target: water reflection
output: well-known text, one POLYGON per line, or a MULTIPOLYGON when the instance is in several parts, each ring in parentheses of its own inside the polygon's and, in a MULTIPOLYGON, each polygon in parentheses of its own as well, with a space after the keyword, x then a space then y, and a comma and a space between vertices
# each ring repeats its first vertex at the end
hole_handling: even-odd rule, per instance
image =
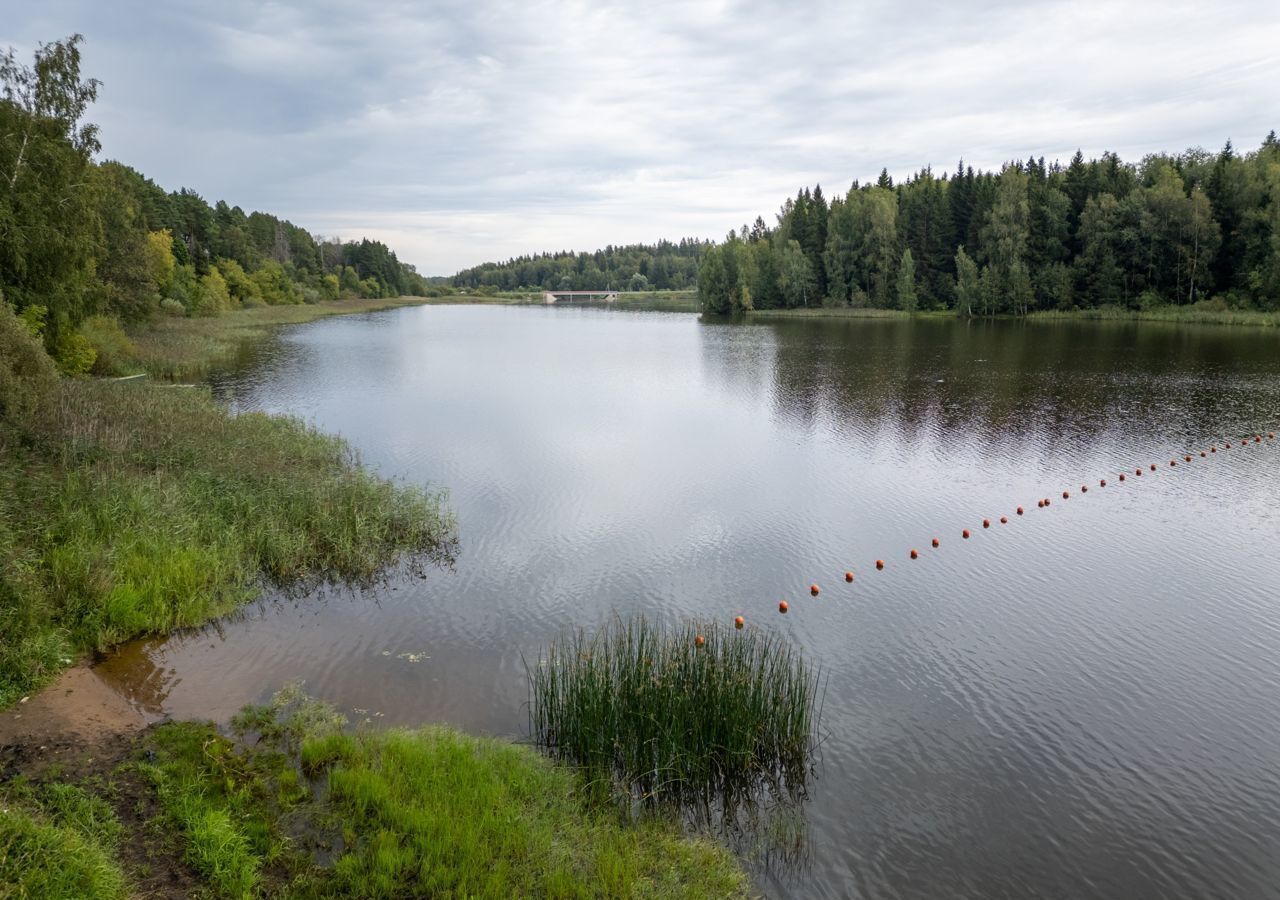
POLYGON ((798 867, 772 867, 757 853, 760 889, 780 897, 1272 897, 1280 859, 1280 560, 1274 552, 1280 496, 1277 444, 1251 445, 1060 501, 1060 491, 1211 443, 1274 427, 1280 416, 1280 338, 1262 329, 938 321, 818 320, 739 325, 604 310, 435 307, 324 321, 286 332, 248 367, 217 378, 218 390, 242 407, 296 413, 348 438, 384 474, 448 488, 462 528, 456 568, 345 596, 262 602, 221 628, 128 649, 117 664, 148 709, 219 718, 297 678, 352 717, 402 724, 442 720, 476 731, 524 737, 527 695, 524 664, 567 627, 595 627, 614 615, 641 612, 661 621, 742 615, 791 639, 828 675, 822 774, 808 802, 798 867), (813 580, 823 585, 819 599, 800 593, 813 580))

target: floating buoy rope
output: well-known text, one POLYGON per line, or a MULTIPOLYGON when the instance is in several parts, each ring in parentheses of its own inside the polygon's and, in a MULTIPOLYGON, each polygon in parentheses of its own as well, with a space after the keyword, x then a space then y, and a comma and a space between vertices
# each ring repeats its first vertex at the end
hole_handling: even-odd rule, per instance
MULTIPOLYGON (((1197 451, 1202 459, 1218 452, 1218 444, 1213 444, 1206 450, 1197 451)), ((790 608, 786 599, 779 601, 778 608, 780 613, 786 614, 790 608)), ((743 615, 734 617, 734 628, 743 629, 745 621, 743 615)), ((1046 497, 1037 501, 1037 507, 1043 509, 1051 506, 1051 500, 1046 497)), ((844 573, 844 580, 849 584, 855 580, 854 572, 850 570, 844 573)), ((882 572, 886 565, 884 559, 875 559, 875 568, 882 572)), ((812 596, 818 596, 820 592, 819 584, 813 583, 809 588, 812 596)), ((704 647, 705 638, 698 634, 694 640, 698 648, 704 647)), ((1252 444, 1262 444, 1264 436, 1260 433, 1252 437, 1252 444)), ((919 551, 913 547, 908 554, 913 561, 919 559, 919 551)), ((1193 461, 1193 453, 1182 454, 1182 461, 1187 464, 1193 461)), ((1267 431, 1265 440, 1273 442, 1276 438, 1276 431, 1267 431)), ((1133 469, 1134 476, 1141 477, 1144 473, 1144 467, 1138 466, 1133 469)), ((1238 441, 1241 447, 1249 446, 1251 439, 1245 436, 1238 441)), ((931 540, 931 547, 940 548, 940 539, 934 536, 931 540)), ((984 518, 981 525, 985 530, 991 527, 991 519, 984 518)), ((1177 456, 1169 460, 1169 467, 1174 468, 1178 466, 1177 456)), ((966 527, 961 533, 966 540, 972 536, 970 530, 966 527)), ((1153 472, 1159 471, 1156 463, 1150 463, 1147 470, 1153 472)), ((1127 477, 1125 472, 1119 472, 1118 482, 1125 482, 1127 477)), ((1097 484, 1104 489, 1108 483, 1106 478, 1101 478, 1097 484)), ((1081 494, 1088 493, 1088 484, 1082 484, 1079 489, 1081 494)), ((1008 517, 1003 515, 998 518, 1001 525, 1009 523, 1008 517)), ((1231 441, 1223 441, 1221 445, 1224 450, 1232 447, 1231 441)), ((1015 511, 1018 516, 1024 516, 1024 507, 1018 506, 1015 511)), ((1070 498, 1069 490, 1062 490, 1063 500, 1070 498)))

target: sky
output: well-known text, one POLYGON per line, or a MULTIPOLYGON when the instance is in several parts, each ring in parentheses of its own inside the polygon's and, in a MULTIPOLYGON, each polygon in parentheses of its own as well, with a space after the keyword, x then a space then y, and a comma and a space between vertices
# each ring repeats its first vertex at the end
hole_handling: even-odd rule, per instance
POLYGON ((82 74, 103 82, 89 119, 100 124, 104 157, 128 162, 169 190, 188 186, 207 198, 281 215, 319 235, 382 240, 425 275, 448 274, 473 264, 528 253, 692 237, 717 238, 762 214, 770 224, 785 197, 819 182, 829 197, 886 169, 898 179, 927 166, 952 172, 960 159, 984 169, 1033 155, 1066 162, 1078 147, 1089 157, 1111 149, 1128 159, 1195 146, 1255 148, 1280 119, 1280 6, 1275 0, 1205 2, 974 0, 970 3, 651 0, 647 2, 308 2, 77 0, 0 0, 0 47, 13 46, 27 61, 38 42, 84 34, 82 74))

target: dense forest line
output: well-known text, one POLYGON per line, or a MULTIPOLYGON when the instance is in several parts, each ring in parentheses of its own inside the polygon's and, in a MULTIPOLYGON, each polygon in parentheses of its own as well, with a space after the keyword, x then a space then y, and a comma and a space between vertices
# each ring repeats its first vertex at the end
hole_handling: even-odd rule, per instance
POLYGON ((700 258, 715 242, 685 237, 677 243, 664 240, 652 245, 609 246, 593 253, 564 251, 517 257, 502 263, 487 263, 461 271, 451 280, 454 287, 472 290, 491 288, 499 290, 539 289, 546 290, 589 290, 614 289, 637 291, 693 289, 696 285, 700 258))
POLYGON ((80 77, 79 35, 39 47, 32 67, 18 62, 12 49, 0 56, 0 294, 42 338, 65 372, 87 371, 96 357, 95 343, 112 340, 122 324, 136 323, 158 315, 211 315, 242 306, 315 302, 343 297, 381 297, 428 293, 428 283, 381 242, 327 240, 266 212, 246 212, 221 200, 211 205, 192 189, 168 192, 120 161, 95 162, 101 148, 96 127, 83 121, 100 83, 80 77))
POLYGON ((704 254, 697 282, 704 311, 725 314, 761 309, 813 306, 954 310, 965 315, 1025 314, 1031 311, 1117 307, 1143 310, 1164 305, 1273 310, 1280 307, 1280 142, 1272 130, 1258 150, 1241 155, 1228 142, 1218 154, 1193 149, 1178 155, 1151 155, 1132 165, 1111 152, 1087 162, 1079 151, 1066 167, 1040 159, 1006 164, 998 174, 960 165, 954 174, 936 177, 928 167, 899 185, 883 170, 875 184, 854 184, 828 204, 820 187, 805 188, 783 205, 772 228, 761 217, 704 254))

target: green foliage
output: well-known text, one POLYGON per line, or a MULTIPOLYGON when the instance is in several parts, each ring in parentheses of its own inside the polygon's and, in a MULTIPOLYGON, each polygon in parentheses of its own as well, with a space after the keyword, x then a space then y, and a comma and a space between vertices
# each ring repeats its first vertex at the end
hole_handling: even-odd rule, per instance
POLYGON ((14 422, 22 421, 47 401, 57 387, 57 374, 53 363, 38 340, 38 332, 29 327, 26 321, 15 316, 11 308, 0 301, 0 430, 14 422))
POLYGON ((187 312, 186 308, 180 301, 170 298, 164 298, 159 305, 159 310, 166 316, 181 318, 186 316, 187 312))
POLYGON ((191 311, 198 315, 212 316, 221 314, 231 308, 232 302, 229 292, 227 283, 217 268, 210 268, 209 272, 200 277, 191 311))
POLYGON ((527 289, 550 290, 598 290, 623 288, 639 274, 646 279, 644 287, 631 290, 683 290, 695 287, 699 274, 699 261, 711 242, 687 238, 675 243, 663 240, 653 245, 610 246, 592 253, 557 252, 517 257, 502 263, 487 263, 458 273, 452 280, 452 286, 472 291, 487 287, 500 291, 527 289))
POLYGON ((914 312, 917 307, 916 278, 914 260, 909 246, 903 251, 898 270, 896 290, 897 308, 907 312, 914 312))
POLYGON ((92 370, 93 374, 103 376, 117 376, 131 373, 135 368, 136 348, 122 328, 117 320, 104 316, 94 316, 85 320, 80 327, 80 333, 90 345, 95 354, 92 370))
POLYGON ((93 367, 96 357, 96 352, 89 340, 81 333, 63 330, 55 342, 54 357, 59 368, 64 374, 75 376, 87 374, 93 367))
POLYGON ((766 787, 778 792, 802 789, 806 781, 815 734, 817 679, 797 653, 774 634, 753 628, 741 631, 711 623, 693 623, 669 632, 640 618, 628 621, 615 620, 591 637, 579 631, 553 644, 530 676, 532 685, 531 729, 537 740, 555 756, 582 768, 588 779, 605 791, 616 790, 629 800, 683 804, 714 802, 730 806, 766 787), (695 639, 700 633, 706 642, 699 648, 695 639))

